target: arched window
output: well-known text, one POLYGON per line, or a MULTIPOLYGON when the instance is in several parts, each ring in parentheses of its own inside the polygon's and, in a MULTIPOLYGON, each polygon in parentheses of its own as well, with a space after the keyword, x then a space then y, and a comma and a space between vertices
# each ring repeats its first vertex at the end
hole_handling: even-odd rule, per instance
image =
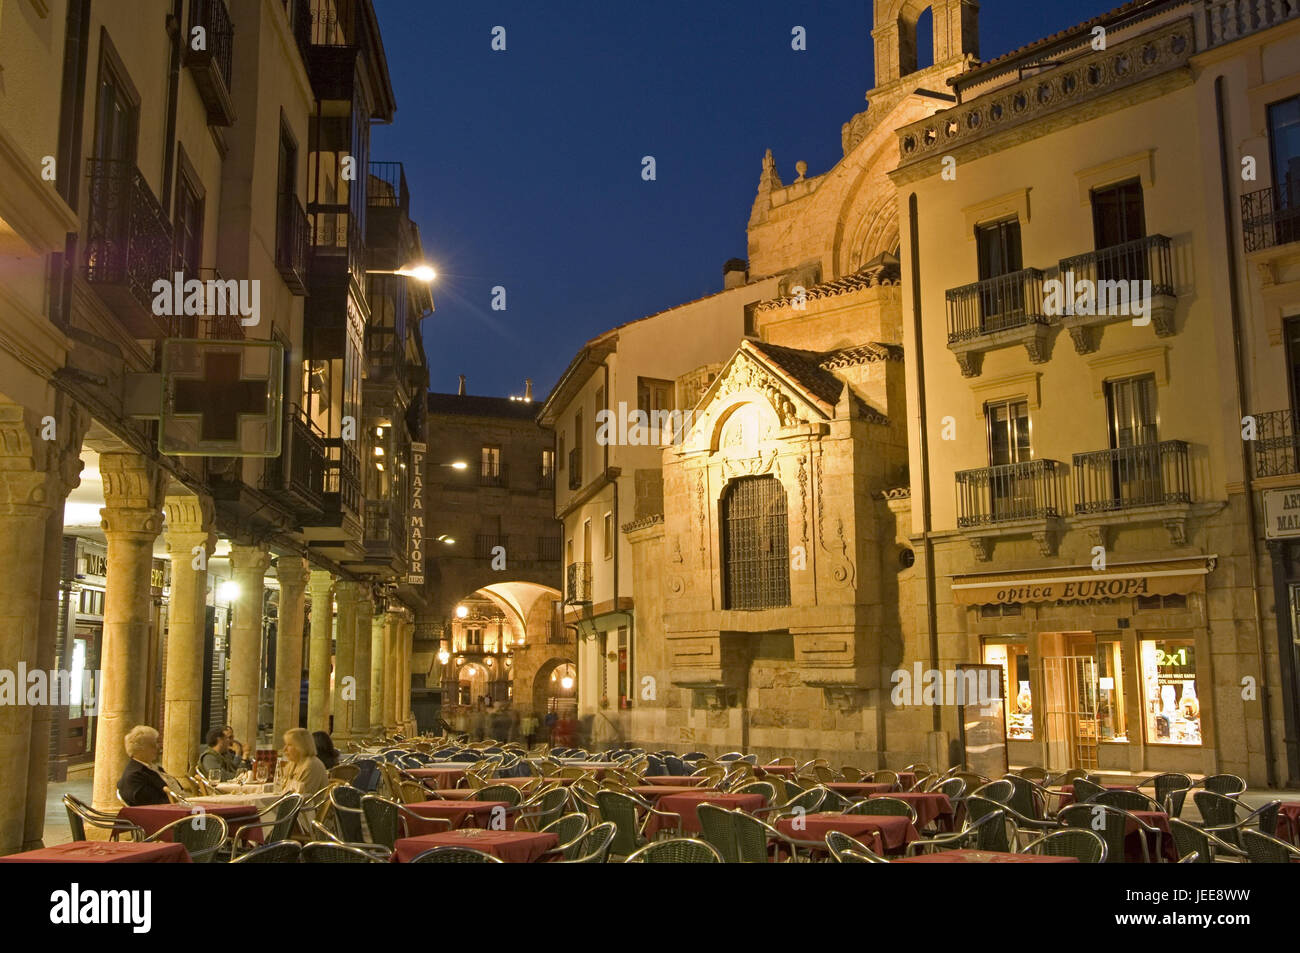
POLYGON ((789 556, 786 494, 779 480, 773 476, 743 478, 732 482, 725 490, 721 501, 723 601, 726 609, 762 609, 790 605, 789 556))

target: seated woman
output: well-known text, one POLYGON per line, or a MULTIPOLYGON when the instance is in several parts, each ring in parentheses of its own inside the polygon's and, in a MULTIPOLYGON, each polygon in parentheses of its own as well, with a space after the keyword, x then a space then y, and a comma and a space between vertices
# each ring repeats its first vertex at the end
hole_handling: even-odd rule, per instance
POLYGON ((288 763, 282 778, 282 788, 284 792, 299 793, 305 797, 316 793, 328 784, 328 771, 317 756, 315 742, 311 734, 305 728, 293 728, 285 733, 282 754, 288 763))
POLYGON ((158 731, 150 726, 138 725, 126 733, 124 744, 129 759, 117 787, 119 795, 128 807, 169 803, 166 781, 154 767, 160 757, 160 744, 158 731))
POLYGON ((324 731, 316 731, 312 733, 316 748, 316 754, 328 771, 338 765, 339 753, 334 747, 328 733, 324 731))

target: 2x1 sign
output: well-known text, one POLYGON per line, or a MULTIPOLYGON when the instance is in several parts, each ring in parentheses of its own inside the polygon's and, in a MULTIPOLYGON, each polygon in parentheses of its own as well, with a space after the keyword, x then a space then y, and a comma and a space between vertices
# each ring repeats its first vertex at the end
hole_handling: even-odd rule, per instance
POLYGON ((1300 537, 1300 486, 1291 488, 1265 491, 1263 496, 1266 531, 1266 537, 1271 539, 1300 537))

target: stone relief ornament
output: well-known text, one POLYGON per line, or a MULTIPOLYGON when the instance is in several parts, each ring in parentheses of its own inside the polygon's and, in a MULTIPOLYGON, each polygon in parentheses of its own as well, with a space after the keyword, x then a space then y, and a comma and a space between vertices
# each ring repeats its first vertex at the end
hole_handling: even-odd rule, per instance
POLYGON ((783 391, 779 383, 763 368, 745 354, 737 354, 719 386, 717 396, 722 397, 744 390, 759 392, 768 402, 776 413, 782 427, 796 426, 800 420, 794 404, 783 391))
POLYGON ((808 502, 808 477, 806 469, 807 455, 799 455, 798 460, 798 468, 797 479, 800 491, 801 542, 806 544, 808 540, 807 510, 808 502))

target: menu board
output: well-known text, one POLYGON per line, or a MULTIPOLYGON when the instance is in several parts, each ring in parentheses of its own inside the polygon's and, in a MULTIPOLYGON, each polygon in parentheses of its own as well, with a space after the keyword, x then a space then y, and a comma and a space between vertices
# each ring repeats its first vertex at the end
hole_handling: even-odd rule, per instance
POLYGON ((963 679, 966 672, 974 672, 977 684, 988 687, 990 691, 974 703, 958 705, 958 710, 965 769, 987 777, 998 778, 1007 773, 1008 763, 1005 712, 1006 698, 1002 697, 1003 671, 1002 665, 960 664, 955 667, 963 679))

